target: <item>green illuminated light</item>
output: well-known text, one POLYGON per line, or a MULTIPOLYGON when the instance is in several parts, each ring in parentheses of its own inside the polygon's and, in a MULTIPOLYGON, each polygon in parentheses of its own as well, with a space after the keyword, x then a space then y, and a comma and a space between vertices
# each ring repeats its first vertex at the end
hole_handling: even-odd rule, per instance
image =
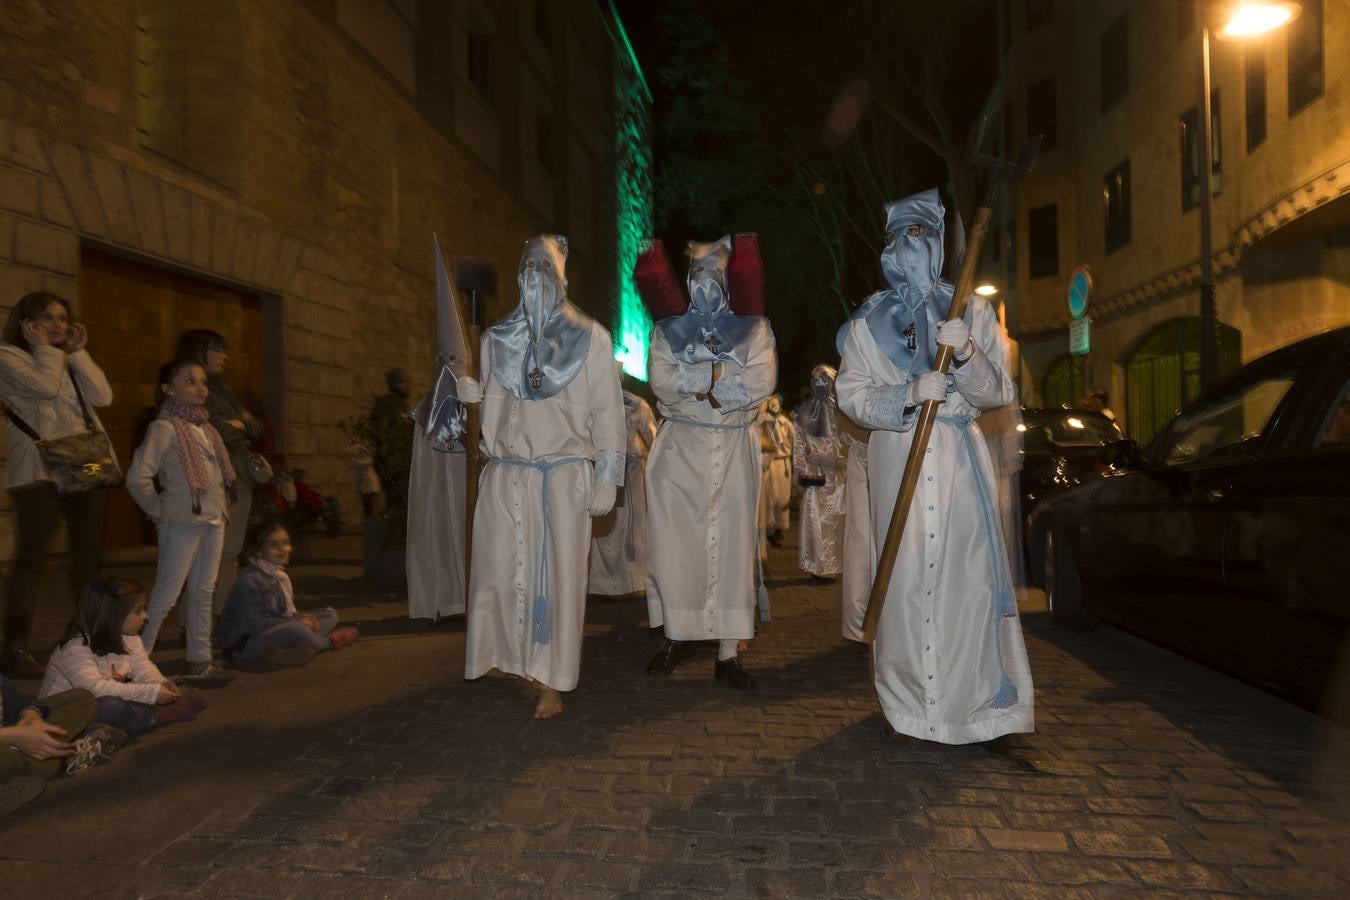
POLYGON ((607 20, 616 50, 615 57, 615 151, 616 245, 617 290, 612 302, 615 355, 626 373, 642 381, 647 381, 648 344, 653 323, 632 280, 632 273, 642 241, 652 235, 652 162, 649 138, 649 111, 651 96, 639 64, 611 0, 607 20))

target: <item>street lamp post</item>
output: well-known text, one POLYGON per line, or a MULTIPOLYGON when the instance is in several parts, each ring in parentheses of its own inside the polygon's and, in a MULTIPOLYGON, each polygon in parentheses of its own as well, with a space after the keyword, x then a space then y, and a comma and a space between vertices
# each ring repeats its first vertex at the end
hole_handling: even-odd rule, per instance
POLYGON ((1210 40, 1208 24, 1203 24, 1202 30, 1201 67, 1201 108, 1199 136, 1200 150, 1200 248, 1201 270, 1200 311, 1200 371, 1201 391, 1207 390, 1217 381, 1219 356, 1217 318, 1217 290, 1213 257, 1212 198, 1212 126, 1210 40))
MULTIPOLYGON (((1210 47, 1210 34, 1208 23, 1202 22, 1201 49, 1201 103, 1199 128, 1200 158, 1200 258, 1201 266, 1199 355, 1201 391, 1210 388, 1218 379, 1219 347, 1216 280, 1213 255, 1212 196, 1212 101, 1210 47)), ((1288 24, 1300 13, 1301 5, 1290 2, 1242 2, 1233 10, 1228 21, 1220 31, 1220 37, 1238 39, 1265 33, 1288 24)))

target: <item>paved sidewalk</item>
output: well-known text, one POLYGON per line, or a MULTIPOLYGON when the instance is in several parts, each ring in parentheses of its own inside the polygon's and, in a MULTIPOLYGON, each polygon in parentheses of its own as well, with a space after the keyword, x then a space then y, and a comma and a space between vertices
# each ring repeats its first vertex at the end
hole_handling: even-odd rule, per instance
MULTIPOLYGON (((218 693, 250 692, 247 705, 206 721, 170 754, 169 732, 146 739, 91 776, 86 807, 78 782, 57 785, 55 805, 0 834, 0 882, 26 896, 42 895, 397 898, 687 896, 700 893, 737 897, 1067 896, 1350 895, 1350 741, 1343 730, 1110 628, 1062 631, 1034 612, 1024 617, 1037 691, 1037 732, 984 745, 949 747, 884 737, 864 660, 838 636, 838 587, 782 577, 773 580, 774 616, 747 657, 761 689, 739 694, 713 682, 711 648, 664 680, 641 673, 656 645, 639 602, 597 601, 590 606, 581 686, 559 720, 537 723, 516 684, 502 679, 462 680, 462 632, 441 631, 370 641, 288 676, 287 692, 268 699, 282 682, 250 682, 218 693), (60 817, 120 816, 122 855, 111 841, 95 863, 76 846, 58 844, 60 817), (175 803, 174 827, 151 840, 137 833, 136 799, 105 784, 148 767, 168 786, 143 806, 148 821, 175 803), (193 799, 180 794, 195 752, 211 745, 233 788, 193 799), (248 717, 293 699, 325 707, 302 727, 250 731, 248 717)), ((773 554, 775 572, 796 573, 791 548, 773 554)))

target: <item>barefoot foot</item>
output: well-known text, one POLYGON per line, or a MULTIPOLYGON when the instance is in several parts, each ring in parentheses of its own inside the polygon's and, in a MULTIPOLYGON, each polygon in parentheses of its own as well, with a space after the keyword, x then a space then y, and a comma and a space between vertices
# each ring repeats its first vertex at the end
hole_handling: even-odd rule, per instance
POLYGON ((538 684, 538 699, 533 718, 540 720, 554 717, 561 713, 564 708, 559 692, 543 684, 538 684))

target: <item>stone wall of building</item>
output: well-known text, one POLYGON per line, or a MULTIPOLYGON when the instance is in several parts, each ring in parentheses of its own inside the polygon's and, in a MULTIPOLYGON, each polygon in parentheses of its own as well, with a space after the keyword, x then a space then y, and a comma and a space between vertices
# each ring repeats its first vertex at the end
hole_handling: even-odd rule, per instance
MULTIPOLYGON (((438 233, 447 256, 485 257, 499 268, 499 292, 489 301, 488 322, 515 305, 514 274, 522 241, 534 232, 580 230, 568 268, 575 300, 605 321, 616 288, 612 253, 600 251, 613 234, 612 154, 603 137, 612 98, 610 46, 596 4, 551 2, 541 25, 533 3, 218 0, 205 4, 158 0, 12 0, 0 6, 0 315, 27 291, 46 287, 80 304, 80 247, 94 246, 262 295, 267 336, 269 405, 288 464, 304 466, 315 486, 356 510, 348 445, 339 424, 365 408, 391 366, 409 369, 416 394, 428 386, 433 351, 432 231, 438 233), (470 27, 490 28, 496 96, 476 97, 466 58, 470 27), (532 111, 551 106, 551 145, 522 137, 521 100, 526 82, 532 111), (549 46, 524 51, 526 35, 541 44, 549 46)), ((0 553, 8 554, 10 516, 0 515, 0 553)), ((99 335, 89 345, 97 359, 99 335)))

